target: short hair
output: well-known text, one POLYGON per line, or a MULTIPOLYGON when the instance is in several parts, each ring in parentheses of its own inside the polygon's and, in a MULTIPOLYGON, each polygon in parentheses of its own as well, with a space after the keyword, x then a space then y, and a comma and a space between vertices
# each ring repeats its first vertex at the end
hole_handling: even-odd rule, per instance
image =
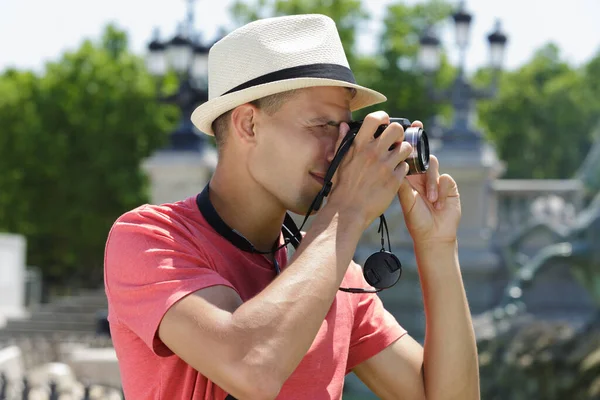
MULTIPOLYGON (((298 89, 292 90, 274 94, 249 102, 253 105, 271 115, 278 111, 285 101, 292 97, 296 94, 298 89)), ((226 134, 229 128, 230 119, 233 110, 229 110, 229 111, 216 118, 212 124, 213 131, 217 148, 221 149, 225 143, 226 134)))
MULTIPOLYGON (((291 90, 267 96, 250 102, 253 105, 271 115, 278 111, 285 101, 286 101, 293 97, 300 89, 291 90)), ((228 130, 231 117, 233 110, 231 110, 221 115, 213 121, 212 126, 216 144, 218 151, 220 152, 226 141, 226 135, 228 130)), ((350 92, 352 99, 356 94, 356 89, 352 88, 346 88, 350 92)))

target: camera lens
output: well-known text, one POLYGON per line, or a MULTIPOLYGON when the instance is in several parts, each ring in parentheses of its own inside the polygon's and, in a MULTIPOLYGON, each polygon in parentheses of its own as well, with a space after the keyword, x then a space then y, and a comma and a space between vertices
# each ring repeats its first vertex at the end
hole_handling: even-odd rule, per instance
POLYGON ((423 132, 420 138, 418 147, 419 146, 420 148, 419 153, 421 156, 421 162, 425 169, 426 167, 427 169, 429 162, 429 158, 430 152, 428 140, 425 132, 423 132))
POLYGON ((422 128, 416 127, 411 127, 405 130, 405 141, 409 142, 413 148, 413 151, 410 156, 405 160, 409 166, 409 171, 407 175, 424 173, 428 170, 430 156, 430 152, 428 140, 426 132, 422 128))

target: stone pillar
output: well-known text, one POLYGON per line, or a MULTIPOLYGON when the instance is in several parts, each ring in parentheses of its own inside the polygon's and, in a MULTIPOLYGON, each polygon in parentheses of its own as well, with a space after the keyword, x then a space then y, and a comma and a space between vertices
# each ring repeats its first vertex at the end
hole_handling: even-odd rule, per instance
POLYGON ((451 147, 445 148, 441 145, 436 154, 440 162, 440 173, 446 173, 452 176, 457 182, 461 198, 462 213, 461 224, 459 228, 459 236, 462 248, 477 249, 489 249, 491 234, 496 224, 496 200, 492 188, 492 183, 503 171, 503 165, 498 159, 494 148, 487 144, 482 144, 481 146, 461 148, 451 147))
POLYGON ((25 296, 26 241, 23 236, 19 235, 2 233, 0 236, 0 326, 4 325, 4 320, 8 317, 16 317, 21 316, 24 312, 25 296))
MULTIPOLYGON (((495 223, 494 217, 495 203, 491 189, 491 183, 502 172, 502 166, 492 148, 486 145, 479 147, 445 147, 439 146, 431 149, 440 161, 440 173, 448 173, 454 178, 458 185, 461 198, 462 213, 461 224, 458 232, 460 265, 472 313, 477 314, 486 310, 495 304, 501 294, 506 282, 500 258, 491 243, 491 233, 495 223)), ((425 331, 425 322, 422 301, 422 296, 414 253, 412 240, 406 228, 399 202, 395 199, 385 214, 390 233, 392 251, 399 257, 403 265, 403 274, 399 283, 394 287, 379 293, 385 305, 396 317, 400 323, 418 340, 423 340, 425 331)), ((362 265, 368 256, 381 248, 380 235, 377 231, 380 219, 376 219, 362 237, 354 259, 362 265)))
POLYGON ((12 345, 4 348, 0 348, 0 373, 5 374, 6 378, 12 383, 22 379, 24 375, 25 371, 23 357, 21 349, 18 346, 12 345))
POLYGON ((151 184, 151 203, 156 205, 178 201, 199 193, 209 180, 213 173, 216 166, 217 158, 216 150, 208 144, 200 151, 160 150, 145 161, 142 166, 145 172, 150 176, 151 184))

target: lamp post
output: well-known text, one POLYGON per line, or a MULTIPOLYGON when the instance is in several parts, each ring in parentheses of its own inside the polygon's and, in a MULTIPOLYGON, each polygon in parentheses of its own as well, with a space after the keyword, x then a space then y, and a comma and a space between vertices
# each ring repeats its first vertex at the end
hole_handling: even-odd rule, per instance
POLYGON ((149 72, 155 76, 162 78, 171 70, 175 72, 179 79, 179 87, 175 94, 159 99, 163 101, 177 105, 181 111, 181 120, 177 128, 170 134, 168 149, 178 151, 202 151, 205 142, 204 135, 195 128, 191 121, 191 114, 198 105, 208 100, 208 54, 210 47, 200 42, 199 35, 193 33, 193 23, 194 19, 193 8, 195 0, 188 0, 187 22, 179 25, 175 36, 169 40, 162 42, 158 29, 154 30, 154 36, 148 47, 148 53, 146 61, 149 72))
POLYGON ((452 16, 454 21, 456 42, 459 52, 459 64, 455 79, 451 87, 444 91, 435 91, 432 87, 432 75, 439 69, 440 61, 440 42, 431 27, 426 30, 420 40, 419 60, 421 68, 427 73, 430 97, 435 100, 450 100, 454 110, 454 118, 452 126, 444 130, 442 141, 444 146, 467 147, 479 147, 482 143, 482 134, 472 126, 475 102, 480 99, 491 98, 496 95, 498 79, 502 66, 507 39, 506 35, 501 31, 500 22, 496 22, 495 30, 487 36, 490 47, 490 65, 492 69, 493 77, 491 85, 486 88, 476 88, 465 78, 465 66, 466 50, 468 46, 470 27, 473 16, 465 10, 464 1, 461 1, 457 10, 452 16))

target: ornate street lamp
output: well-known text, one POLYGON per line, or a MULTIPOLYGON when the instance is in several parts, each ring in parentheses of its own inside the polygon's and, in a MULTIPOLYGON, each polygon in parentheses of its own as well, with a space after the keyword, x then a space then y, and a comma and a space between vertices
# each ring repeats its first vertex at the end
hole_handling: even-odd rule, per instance
POLYGON ((472 19, 472 15, 466 12, 464 8, 464 2, 461 2, 459 7, 457 11, 452 15, 455 25, 456 43, 461 50, 465 49, 468 44, 470 29, 472 19))
POLYGON ((434 73, 439 69, 440 57, 440 42, 434 33, 432 28, 430 26, 422 36, 420 40, 421 45, 419 55, 419 62, 423 70, 427 73, 434 73))
POLYGON ((169 71, 174 71, 179 79, 179 87, 176 93, 159 100, 178 105, 181 111, 181 120, 175 131, 170 134, 168 149, 172 150, 189 151, 201 151, 205 142, 204 135, 195 128, 191 121, 191 114, 197 106, 208 100, 208 53, 212 44, 208 45, 201 43, 199 36, 193 33, 193 6, 194 0, 188 0, 188 15, 186 24, 180 24, 174 37, 166 41, 161 41, 159 30, 155 29, 154 36, 148 47, 148 53, 146 61, 149 72, 162 79, 169 71))
POLYGON ((496 23, 495 29, 487 38, 490 45, 490 65, 492 69, 493 77, 491 85, 486 88, 476 88, 465 78, 465 66, 466 50, 469 40, 470 25, 472 20, 472 15, 465 10, 464 1, 461 1, 458 9, 452 16, 454 21, 456 44, 459 50, 459 63, 456 77, 451 87, 444 91, 436 91, 431 88, 432 82, 432 75, 439 69, 441 52, 439 40, 431 27, 426 30, 420 40, 419 62, 423 71, 427 74, 430 93, 430 97, 436 100, 450 100, 454 110, 454 119, 452 127, 445 130, 442 139, 444 146, 477 147, 481 145, 482 139, 482 134, 473 128, 471 122, 474 111, 475 100, 492 97, 496 95, 498 79, 502 66, 507 39, 506 35, 501 31, 500 22, 496 23))
POLYGON ((507 40, 506 36, 501 30, 500 22, 498 20, 496 23, 495 29, 492 33, 488 35, 488 39, 490 46, 490 66, 496 70, 499 71, 502 67, 507 40))

